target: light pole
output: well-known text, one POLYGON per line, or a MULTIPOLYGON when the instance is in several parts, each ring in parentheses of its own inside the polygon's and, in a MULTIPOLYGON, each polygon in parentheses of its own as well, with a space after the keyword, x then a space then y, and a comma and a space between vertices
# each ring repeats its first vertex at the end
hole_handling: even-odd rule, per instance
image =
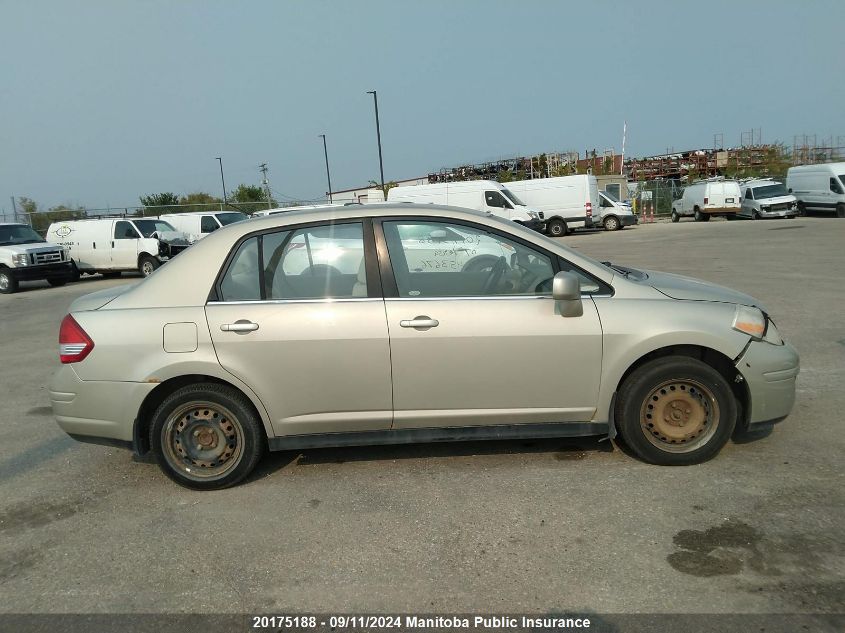
POLYGON ((221 183, 222 181, 224 200, 224 204, 228 206, 227 196, 223 171, 222 162, 222 157, 216 157, 216 160, 218 160, 220 167, 221 183))
POLYGON ((322 138, 324 149, 325 160, 327 176, 328 186, 328 192, 329 202, 332 203, 332 188, 331 184, 330 175, 329 165, 327 153, 326 138, 325 134, 317 135, 322 138))
POLYGON ((381 179, 381 187, 385 200, 387 195, 385 188, 383 168, 382 149, 380 135, 380 131, 377 96, 377 91, 367 91, 367 94, 372 94, 374 98, 375 113, 377 133, 377 137, 379 154, 380 173, 381 179))

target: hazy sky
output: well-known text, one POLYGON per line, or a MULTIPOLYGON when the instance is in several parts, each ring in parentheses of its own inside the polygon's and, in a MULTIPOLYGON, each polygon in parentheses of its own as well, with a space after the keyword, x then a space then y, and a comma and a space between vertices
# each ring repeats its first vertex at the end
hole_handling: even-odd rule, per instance
POLYGON ((45 207, 67 202, 92 207, 137 205, 140 194, 164 191, 221 193, 217 156, 223 156, 227 188, 260 182, 259 164, 267 161, 272 188, 280 198, 316 199, 326 191, 321 132, 327 135, 334 189, 351 188, 379 178, 371 89, 378 90, 386 180, 416 177, 446 166, 545 151, 621 148, 623 119, 628 121, 627 155, 643 155, 712 145, 714 132, 723 132, 726 145, 739 145, 741 131, 762 127, 763 141, 792 141, 794 134, 845 135, 845 56, 842 51, 845 1, 745 2, 384 1, 77 1, 0 0, 0 211, 11 211, 11 195, 32 197, 45 207))

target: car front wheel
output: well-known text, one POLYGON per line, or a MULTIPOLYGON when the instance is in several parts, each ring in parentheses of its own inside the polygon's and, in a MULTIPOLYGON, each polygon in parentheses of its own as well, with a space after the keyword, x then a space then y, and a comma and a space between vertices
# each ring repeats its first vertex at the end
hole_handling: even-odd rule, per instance
POLYGON ((737 405, 729 385, 715 369, 699 360, 687 357, 664 357, 648 362, 632 372, 620 388, 615 411, 617 428, 625 443, 644 461, 660 465, 688 465, 704 462, 716 455, 730 438, 736 423, 737 405))
POLYGON ((163 472, 177 483, 188 488, 203 490, 221 489, 235 485, 250 474, 264 453, 266 446, 266 435, 262 425, 246 397, 229 386, 212 383, 199 383, 180 388, 166 398, 154 413, 150 430, 150 445, 163 472))
POLYGON ((150 276, 160 265, 159 261, 154 258, 150 256, 144 256, 140 259, 139 266, 139 272, 145 277, 150 276))
POLYGON ((18 289, 18 284, 17 280, 8 269, 0 268, 0 293, 5 294, 10 294, 15 293, 18 289))
POLYGON ((679 222, 680 217, 678 213, 673 209, 672 213, 671 214, 671 220, 674 224, 675 223, 679 222))
POLYGON ((555 219, 550 221, 547 225, 547 232, 550 236, 554 237, 558 237, 563 236, 567 233, 567 226, 565 222, 559 219, 555 219))
POLYGON ((614 216, 610 216, 605 219, 603 223, 606 230, 610 231, 614 231, 620 228, 620 224, 618 219, 614 216))

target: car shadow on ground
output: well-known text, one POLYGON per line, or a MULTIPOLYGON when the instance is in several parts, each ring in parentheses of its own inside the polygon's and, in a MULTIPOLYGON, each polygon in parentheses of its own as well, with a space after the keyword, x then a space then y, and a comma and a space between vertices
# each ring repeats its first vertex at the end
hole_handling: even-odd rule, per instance
POLYGON ((561 461, 581 460, 592 454, 612 453, 614 449, 612 442, 605 440, 603 435, 590 437, 519 440, 496 440, 365 446, 339 447, 273 452, 259 464, 248 480, 259 479, 290 465, 339 464, 351 462, 392 461, 398 460, 493 455, 535 454, 546 453, 561 461))

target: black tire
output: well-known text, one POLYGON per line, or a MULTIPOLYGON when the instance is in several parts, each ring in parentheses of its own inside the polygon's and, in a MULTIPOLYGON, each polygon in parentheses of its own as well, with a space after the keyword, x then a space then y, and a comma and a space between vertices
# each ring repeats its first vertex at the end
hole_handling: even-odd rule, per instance
POLYGON ((616 216, 609 216, 603 220, 603 225, 605 230, 612 231, 618 230, 621 226, 619 220, 616 216))
POLYGON ((149 276, 160 266, 160 262, 156 259, 148 255, 144 255, 139 260, 138 270, 142 276, 147 277, 149 276))
POLYGON ((47 280, 50 286, 55 287, 61 287, 67 284, 67 282, 70 280, 66 278, 53 278, 47 280))
POLYGON ((755 209, 752 213, 751 219, 754 220, 758 220, 760 219, 760 215, 755 209))
POLYGON ((733 434, 737 416, 737 403, 727 381, 712 367, 694 358, 675 356, 655 359, 634 370, 626 379, 619 391, 615 409, 616 426, 625 443, 644 461, 660 465, 687 465, 701 463, 714 457, 733 434))
POLYGON ((845 204, 839 203, 841 204, 837 204, 836 211, 836 217, 839 218, 845 218, 845 204))
POLYGON ((265 452, 267 444, 265 431, 249 400, 241 393, 230 386, 213 383, 197 383, 179 389, 167 397, 154 413, 150 427, 150 445, 162 471, 175 482, 185 487, 198 490, 214 490, 230 487, 240 482, 251 473, 265 452))
POLYGON ((547 223, 546 230, 549 236, 555 237, 559 237, 564 236, 568 233, 568 229, 566 224, 563 220, 555 218, 551 220, 547 223))
POLYGON ((121 276, 121 272, 119 271, 103 271, 99 273, 101 274, 101 276, 106 279, 110 279, 117 278, 121 276))
POLYGON ((11 274, 8 268, 0 268, 0 294, 11 294, 16 293, 19 287, 17 279, 11 274))
POLYGON ((673 208, 671 215, 671 220, 674 224, 675 223, 679 222, 680 217, 678 213, 673 208))
POLYGON ((71 281, 76 282, 80 281, 81 274, 75 262, 73 261, 71 262, 72 272, 71 277, 71 281))
POLYGON ((803 202, 799 201, 797 204, 797 212, 798 216, 802 216, 803 217, 807 215, 807 212, 806 207, 803 202))

